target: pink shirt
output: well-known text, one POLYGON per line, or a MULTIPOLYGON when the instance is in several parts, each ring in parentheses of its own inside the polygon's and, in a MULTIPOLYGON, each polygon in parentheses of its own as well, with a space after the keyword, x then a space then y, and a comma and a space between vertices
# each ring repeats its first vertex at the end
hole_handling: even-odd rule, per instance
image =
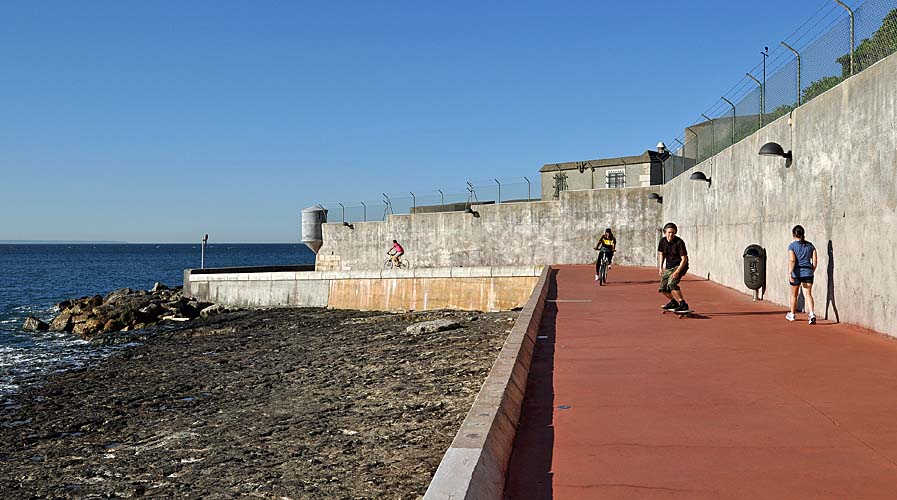
POLYGON ((396 242, 393 246, 392 249, 396 251, 398 253, 404 253, 404 251, 403 247, 396 242))

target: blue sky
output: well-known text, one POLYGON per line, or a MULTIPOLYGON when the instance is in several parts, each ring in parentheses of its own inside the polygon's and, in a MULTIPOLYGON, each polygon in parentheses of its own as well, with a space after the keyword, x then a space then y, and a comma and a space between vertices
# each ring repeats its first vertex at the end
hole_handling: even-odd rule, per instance
POLYGON ((764 44, 772 49, 819 9, 834 2, 815 0, 740 2, 697 1, 577 2, 499 2, 325 1, 315 2, 119 2, 4 2, 0 7, 0 58, 4 62, 0 88, 0 240, 122 240, 136 242, 195 242, 205 233, 218 242, 297 242, 300 210, 313 203, 378 199, 379 193, 461 188, 466 180, 533 177, 544 163, 637 154, 677 135, 759 62, 764 44))

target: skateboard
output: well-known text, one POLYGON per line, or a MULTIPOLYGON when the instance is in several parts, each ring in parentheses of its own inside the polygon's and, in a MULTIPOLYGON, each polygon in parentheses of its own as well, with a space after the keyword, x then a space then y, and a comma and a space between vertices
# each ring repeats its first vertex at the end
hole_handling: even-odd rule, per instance
POLYGON ((674 311, 662 309, 662 314, 671 313, 678 315, 678 319, 686 318, 686 317, 690 318, 694 317, 694 310, 690 309, 683 311, 674 311))

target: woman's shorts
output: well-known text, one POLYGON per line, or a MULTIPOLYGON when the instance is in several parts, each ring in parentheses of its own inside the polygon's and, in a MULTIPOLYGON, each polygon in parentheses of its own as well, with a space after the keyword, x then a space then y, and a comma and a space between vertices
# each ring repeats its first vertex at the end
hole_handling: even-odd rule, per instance
POLYGON ((814 276, 798 277, 792 275, 790 283, 789 281, 790 286, 798 286, 803 283, 813 284, 814 280, 814 276))

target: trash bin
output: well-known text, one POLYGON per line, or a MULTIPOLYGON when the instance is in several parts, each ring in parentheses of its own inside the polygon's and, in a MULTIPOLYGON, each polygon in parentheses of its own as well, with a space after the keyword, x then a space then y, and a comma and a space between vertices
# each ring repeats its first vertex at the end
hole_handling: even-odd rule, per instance
POLYGON ((763 288, 765 291, 766 279, 766 252, 764 248, 756 244, 751 244, 745 249, 743 254, 744 270, 744 282, 746 287, 755 291, 753 299, 757 300, 757 291, 763 288))

